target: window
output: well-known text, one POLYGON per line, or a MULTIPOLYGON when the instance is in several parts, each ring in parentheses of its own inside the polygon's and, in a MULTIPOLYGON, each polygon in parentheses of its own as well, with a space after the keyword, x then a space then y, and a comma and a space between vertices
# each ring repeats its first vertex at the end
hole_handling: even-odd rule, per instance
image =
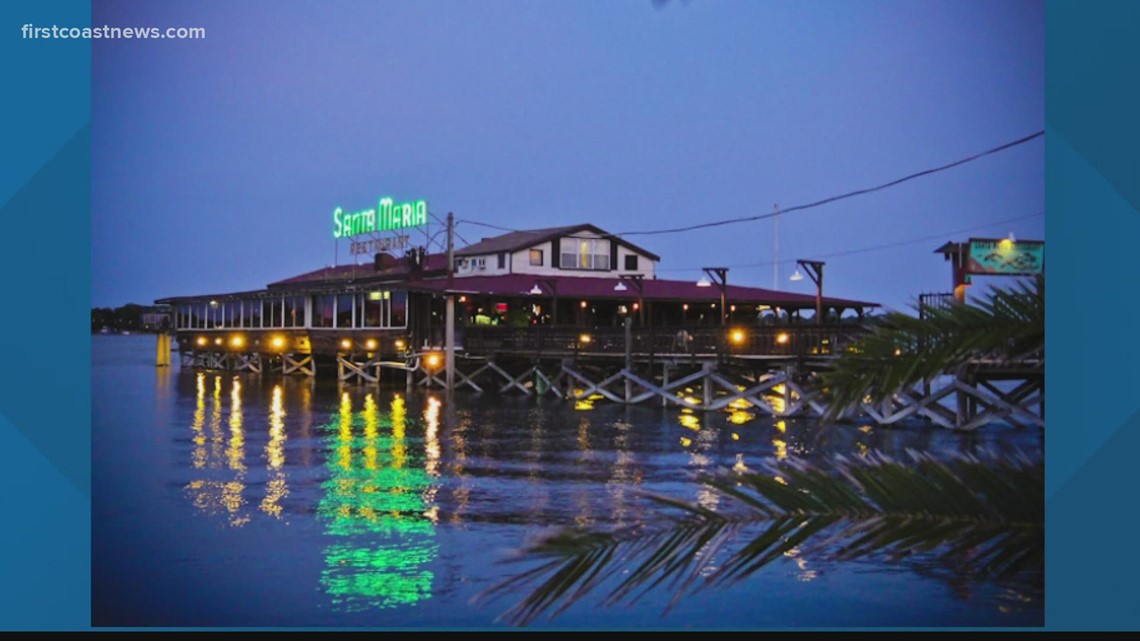
POLYGON ((282 298, 271 298, 262 301, 262 316, 266 327, 274 328, 283 326, 282 311, 282 298))
POLYGON ((391 316, 389 326, 395 328, 402 328, 406 326, 407 322, 407 291, 396 291, 391 293, 390 304, 391 316))
POLYGON ((306 323, 305 314, 305 298, 298 296, 292 296, 284 299, 284 312, 283 327, 304 327, 306 323))
POLYGON ((638 256, 635 254, 627 254, 624 259, 624 269, 628 271, 634 271, 638 270, 638 256))
POLYGON ((315 328, 330 328, 334 326, 334 313, 335 295, 314 295, 312 298, 312 319, 311 326, 315 328))
POLYGON ((506 269, 506 253, 499 253, 497 258, 498 260, 498 269, 506 269))
POLYGON ((540 249, 531 249, 529 252, 529 261, 530 265, 535 266, 543 266, 543 251, 540 249))
POLYGON ((351 294, 341 294, 336 297, 336 326, 339 328, 351 328, 353 325, 353 300, 354 296, 351 294))
POLYGON ((256 300, 248 300, 243 302, 243 322, 242 326, 248 328, 261 328, 261 302, 256 300))
POLYGON ((383 316, 384 302, 384 296, 385 292, 376 291, 357 295, 356 305, 357 315, 357 327, 381 327, 386 324, 382 322, 383 316))
POLYGON ((561 267, 565 269, 596 270, 610 270, 610 246, 608 240, 574 239, 564 239, 562 246, 561 261, 561 267))
POLYGON ((230 328, 241 327, 241 306, 239 301, 228 301, 224 303, 224 317, 222 320, 222 326, 230 328))

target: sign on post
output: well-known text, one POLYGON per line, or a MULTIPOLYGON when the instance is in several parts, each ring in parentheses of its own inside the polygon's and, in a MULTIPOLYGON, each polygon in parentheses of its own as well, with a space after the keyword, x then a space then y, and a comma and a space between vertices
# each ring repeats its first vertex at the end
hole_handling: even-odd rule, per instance
POLYGON ((1044 265, 1044 241, 1016 241, 1008 239, 970 239, 966 269, 966 274, 1011 275, 1034 275, 1043 273, 1044 265))

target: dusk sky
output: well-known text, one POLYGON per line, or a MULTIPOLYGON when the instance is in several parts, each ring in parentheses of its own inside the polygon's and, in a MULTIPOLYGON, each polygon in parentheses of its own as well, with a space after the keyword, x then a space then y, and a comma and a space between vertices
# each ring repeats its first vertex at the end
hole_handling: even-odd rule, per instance
MULTIPOLYGON (((431 212, 515 229, 591 222, 611 232, 672 227, 764 213, 885 182, 988 149, 1044 129, 1044 12, 1042 1, 775 1, 680 0, 330 2, 222 0, 197 2, 95 1, 92 25, 206 27, 206 40, 93 40, 93 306, 147 303, 161 297, 249 290, 333 263, 332 210, 373 207, 380 196, 428 200, 431 212)), ((826 259, 825 294, 905 307, 919 292, 950 290, 950 268, 933 250, 947 240, 1015 235, 1020 239, 1044 239, 1044 142, 1040 140, 883 191, 780 218, 780 257, 826 259), (919 242, 840 256, 832 254, 923 239, 919 242)), ((658 277, 696 279, 702 265, 730 265, 729 282, 772 288, 773 223, 769 220, 672 235, 629 238, 662 257, 658 277)), ((811 281, 788 282, 792 264, 781 265, 780 289, 813 292, 811 281)), ((499 233, 464 222, 457 232, 470 242, 499 233)), ((339 262, 352 261, 342 240, 339 262)))

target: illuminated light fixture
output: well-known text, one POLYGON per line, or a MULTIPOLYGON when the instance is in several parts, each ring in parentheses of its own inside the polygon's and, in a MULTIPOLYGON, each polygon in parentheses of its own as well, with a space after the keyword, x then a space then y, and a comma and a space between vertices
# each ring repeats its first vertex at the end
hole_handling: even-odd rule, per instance
POLYGON ((704 288, 711 287, 712 283, 706 276, 702 276, 697 282, 695 286, 704 288))
POLYGON ((283 337, 279 336, 272 337, 271 345, 275 348, 281 348, 285 346, 285 341, 283 337))
POLYGON ((584 300, 580 302, 580 306, 582 309, 586 309, 588 305, 587 301, 584 301, 584 300))
POLYGON ((636 302, 635 301, 632 305, 632 309, 636 311, 639 310, 640 306, 640 304, 636 302))
POLYGON ((534 295, 541 295, 544 293, 537 283, 532 286, 531 290, 529 290, 529 294, 534 295))
POLYGON ((441 358, 439 354, 434 352, 427 355, 425 360, 426 364, 429 368, 434 369, 438 367, 441 362, 441 358))
POLYGON ((689 309, 689 306, 686 302, 682 307, 683 310, 686 311, 689 309))
POLYGON ((231 345, 234 347, 242 347, 244 344, 244 338, 240 336, 235 336, 231 338, 231 345))
POLYGON ((216 300, 210 300, 208 304, 212 307, 217 307, 218 304, 216 300))
POLYGON ((901 352, 902 353, 900 348, 896 348, 894 352, 894 355, 897 356, 901 356, 901 352))
POLYGON ((582 344, 589 344, 593 338, 588 334, 581 334, 579 337, 579 342, 582 344))
POLYGON ((204 337, 198 337, 197 340, 197 345, 201 346, 205 346, 207 344, 208 340, 204 337))
MULTIPOLYGON (((366 341, 366 348, 369 350, 375 350, 377 346, 377 340, 371 338, 366 341)), ((396 342, 399 343, 399 341, 396 342)))
POLYGON ((459 302, 462 303, 466 303, 467 301, 467 300, 466 296, 460 296, 459 298, 459 302))
POLYGON ((614 286, 613 291, 620 292, 628 291, 626 286, 623 282, 619 280, 619 282, 614 286))
POLYGON ((776 337, 776 342, 781 345, 787 344, 789 339, 789 335, 785 332, 780 332, 776 337))
POLYGON ((215 343, 216 345, 220 345, 223 343, 223 339, 220 337, 219 337, 215 339, 215 343))
POLYGON ((343 339, 340 344, 342 349, 343 349, 347 350, 351 348, 352 344, 351 340, 347 339, 343 339))
POLYGON ((382 299, 382 293, 380 292, 370 292, 369 295, 369 300, 373 300, 373 301, 382 299))
POLYGON ((740 329, 736 329, 731 332, 731 339, 734 343, 739 344, 743 343, 746 337, 745 332, 740 329))
POLYGON ((731 305, 730 307, 730 311, 735 312, 736 310, 736 305, 731 305))
POLYGON ((789 280, 794 281, 800 281, 804 279, 804 277, 797 267, 793 273, 789 278, 789 280))
POLYGON ((395 342, 395 346, 397 350, 401 350, 401 351, 405 349, 405 341, 402 339, 397 339, 395 342))

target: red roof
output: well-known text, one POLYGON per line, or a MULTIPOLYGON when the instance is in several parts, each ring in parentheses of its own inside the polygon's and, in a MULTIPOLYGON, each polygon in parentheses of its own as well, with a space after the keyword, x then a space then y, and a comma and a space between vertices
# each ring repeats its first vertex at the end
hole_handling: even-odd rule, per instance
MULTIPOLYGON (((311 284, 326 282, 351 282, 361 280, 382 280, 402 277, 409 272, 405 259, 385 255, 384 264, 392 266, 381 271, 377 271, 372 260, 359 264, 330 266, 268 284, 270 288, 287 287, 292 285, 311 284)), ((426 256, 425 271, 432 272, 446 269, 446 255, 441 253, 426 256)))
MULTIPOLYGON (((559 276, 552 277, 523 274, 510 275, 422 279, 408 282, 407 287, 418 290, 512 297, 530 295, 536 284, 544 291, 542 298, 552 295, 540 281, 553 279, 557 284, 557 296, 561 298, 636 300, 638 296, 635 288, 630 284, 625 291, 615 291, 614 287, 620 282, 618 278, 559 276)), ((643 300, 690 302, 720 302, 720 290, 717 286, 700 287, 694 281, 648 279, 643 281, 644 289, 643 300)), ((782 307, 815 307, 815 296, 753 287, 738 286, 729 283, 726 298, 733 303, 750 304, 763 304, 782 307)), ((879 307, 876 303, 828 297, 823 297, 823 303, 830 306, 859 307, 879 307)))

